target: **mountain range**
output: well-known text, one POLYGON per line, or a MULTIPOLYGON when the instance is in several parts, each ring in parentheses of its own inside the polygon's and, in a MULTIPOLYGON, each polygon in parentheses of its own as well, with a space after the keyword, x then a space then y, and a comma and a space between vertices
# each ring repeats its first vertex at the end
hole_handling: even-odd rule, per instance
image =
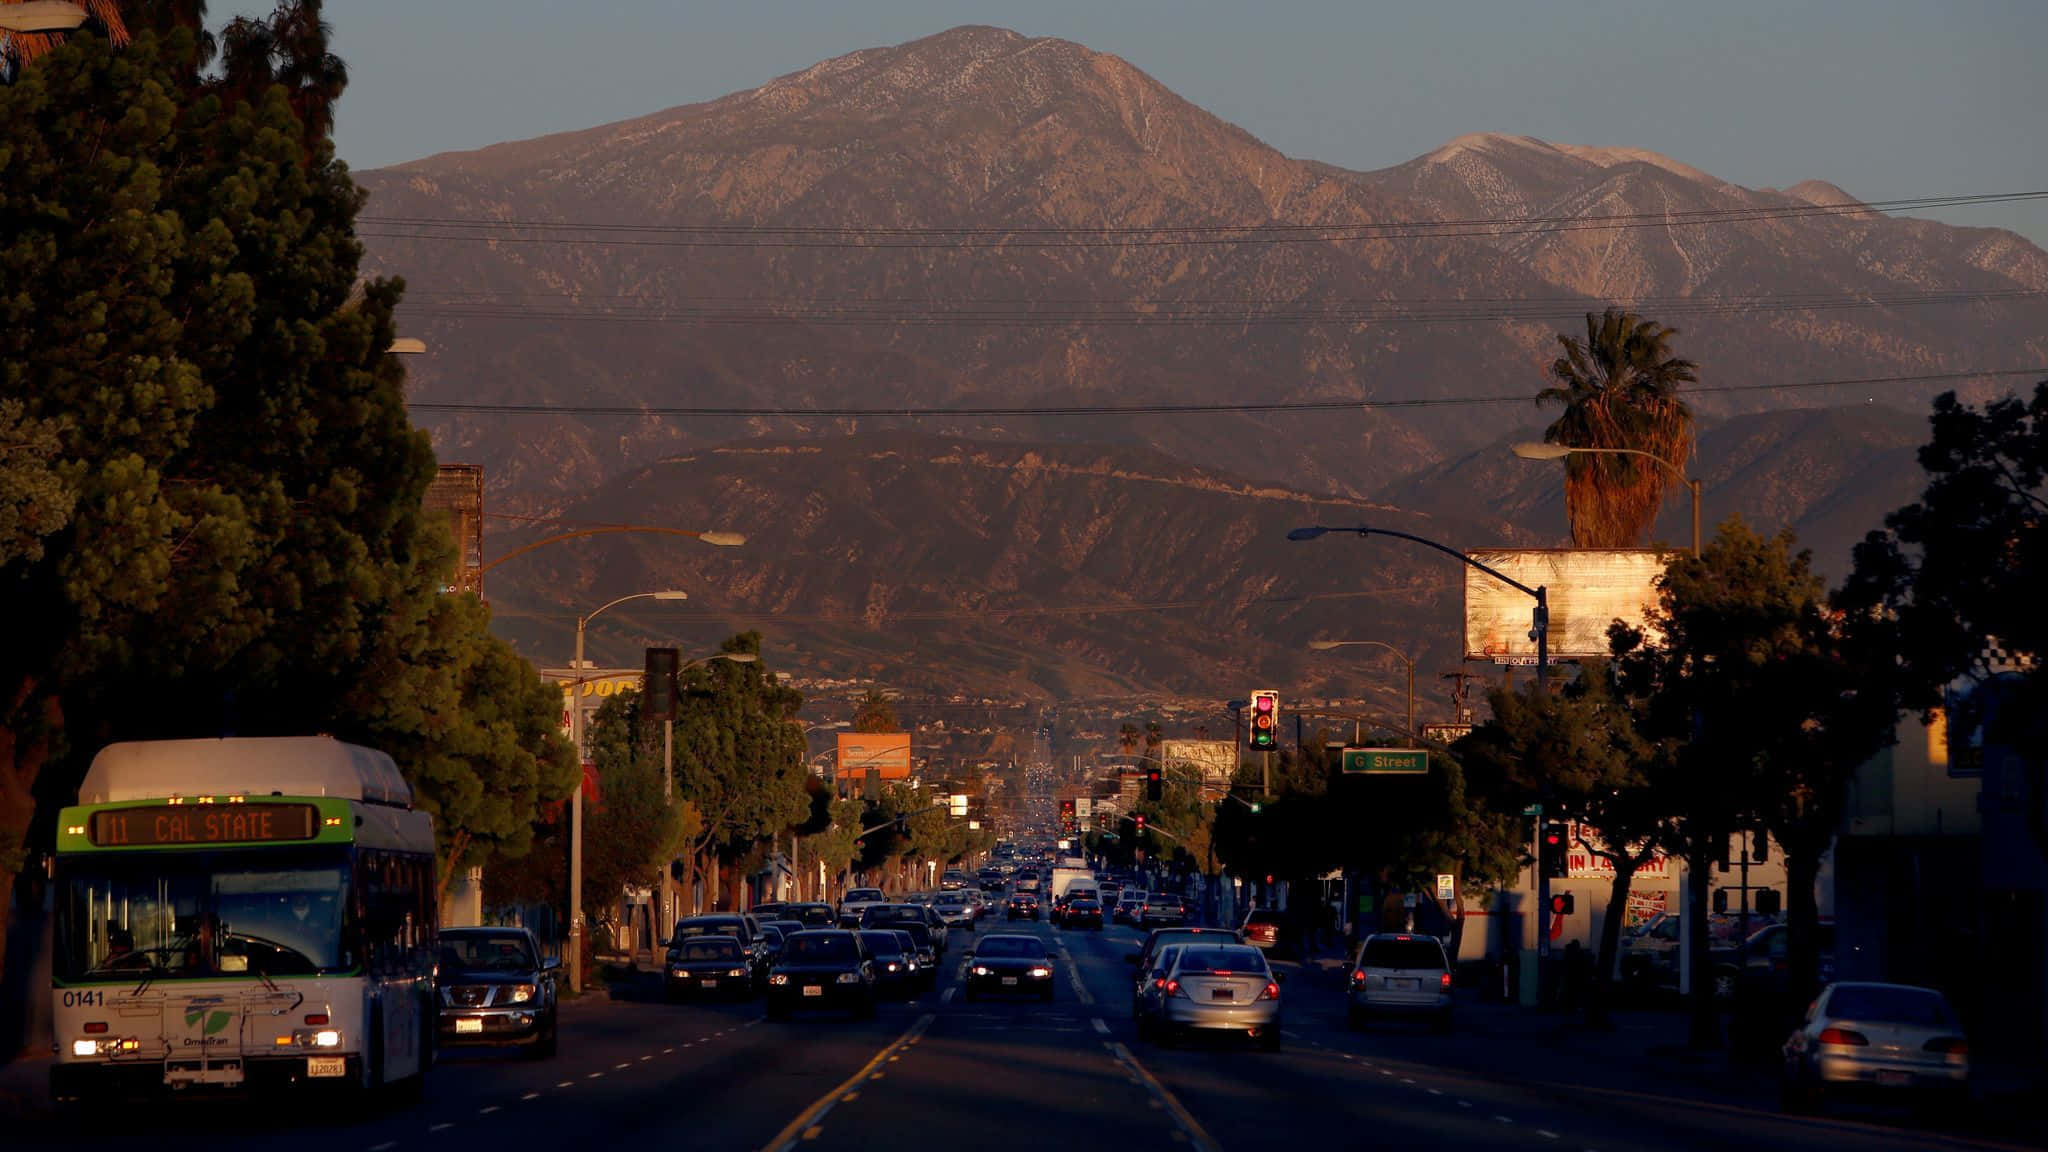
MULTIPOLYGON (((1423 525, 1460 547, 1561 542, 1556 469, 1507 455, 1555 414, 1531 405, 1556 344, 1589 311, 1617 302, 1681 329, 1673 346, 1700 365, 1698 459, 1710 524, 1731 513, 1795 529, 1838 576, 1851 542, 1919 488, 1911 461, 1928 395, 1950 386, 1978 396, 2024 380, 1970 375, 2048 364, 2048 255, 2011 233, 1890 216, 1821 181, 1747 190, 1650 151, 1473 134, 1393 169, 1361 173, 1282 155, 1111 55, 993 28, 965 28, 827 61, 744 92, 611 125, 364 172, 366 268, 407 277, 402 326, 434 349, 414 365, 416 411, 445 459, 483 464, 497 512, 747 530, 746 550, 693 555, 655 538, 616 536, 538 552, 491 577, 504 628, 530 645, 556 645, 570 607, 659 578, 698 579, 705 618, 772 620, 796 664, 1030 694, 1184 691, 1251 671, 1308 685, 1321 674, 1297 655, 1309 636, 1361 629, 1448 655, 1456 634, 1455 582, 1413 558, 1289 549, 1279 510, 1423 525)), ((1656 535, 1683 537, 1683 491, 1656 535)), ((506 548, 541 531, 500 533, 506 548)))

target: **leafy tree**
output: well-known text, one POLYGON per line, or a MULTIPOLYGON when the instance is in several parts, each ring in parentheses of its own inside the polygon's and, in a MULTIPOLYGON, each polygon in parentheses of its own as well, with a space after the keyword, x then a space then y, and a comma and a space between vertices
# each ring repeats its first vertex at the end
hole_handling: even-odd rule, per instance
POLYGON ((413 785, 418 805, 433 814, 440 851, 440 890, 443 897, 458 871, 491 855, 503 860, 527 854, 543 807, 567 798, 580 776, 573 752, 558 732, 561 693, 503 641, 489 633, 489 609, 477 596, 442 595, 425 602, 421 629, 401 635, 381 665, 348 702, 353 737, 393 754, 413 785))
MULTIPOLYGON (((1552 363, 1548 374, 1555 383, 1537 393, 1537 404, 1560 403, 1565 409, 1545 431, 1545 441, 1578 448, 1635 449, 1681 465, 1693 455, 1694 423, 1689 406, 1678 396, 1680 385, 1696 382, 1695 363, 1673 356, 1668 344, 1678 331, 1611 307, 1598 317, 1588 313, 1584 341, 1560 333, 1558 340, 1565 353, 1552 363)), ((1652 525, 1671 479, 1655 462, 1626 454, 1579 453, 1566 458, 1566 502, 1575 546, 1590 548, 1635 546, 1652 525)))
MULTIPOLYGON (((802 704, 802 694, 777 682, 764 664, 714 660, 683 672, 674 737, 676 790, 688 805, 684 818, 696 825, 684 847, 693 871, 699 858, 715 861, 720 854, 741 854, 804 819, 809 808, 802 728, 791 722, 802 704)), ((721 645, 721 652, 760 654, 760 634, 749 632, 735 635, 721 645)))
POLYGON ((901 731, 890 697, 877 690, 869 689, 856 704, 852 724, 853 731, 860 733, 892 733, 901 731))
POLYGON ((665 796, 660 742, 648 739, 640 722, 640 692, 625 692, 605 700, 591 720, 590 748, 598 779, 597 799, 585 805, 582 870, 584 904, 601 920, 614 920, 624 887, 651 885, 678 853, 684 829, 682 811, 665 796))
POLYGON ((69 521, 77 495, 51 465, 61 443, 57 421, 27 419, 24 405, 16 399, 0 400, 0 567, 22 559, 31 563, 42 558, 44 538, 57 532, 69 521))
POLYGON ((55 432, 49 468, 77 497, 71 518, 0 570, 16 625, 0 659, 0 855, 17 867, 33 809, 44 835, 97 747, 130 736, 294 733, 347 728, 347 701, 436 591, 441 550, 419 504, 434 467, 430 447, 405 418, 402 366, 389 355, 398 284, 356 281, 360 255, 351 227, 363 198, 324 142, 311 149, 283 91, 227 108, 211 97, 181 104, 197 48, 190 34, 146 32, 118 51, 98 35, 73 35, 0 92, 0 398, 20 406, 23 425, 55 432))
MULTIPOLYGON (((2010 712, 2035 719, 2048 715, 2048 683, 2039 660, 2048 653, 2048 614, 2039 595, 2048 577, 2048 383, 2042 381, 2027 401, 2011 395, 1975 409, 1948 392, 1934 401, 1930 439, 1918 456, 1930 479, 1920 501, 1896 510, 1856 548, 1854 573, 1842 592, 1842 607, 1854 615, 1884 614, 1895 621, 1907 679, 1901 686, 1907 705, 1930 710, 1940 704, 1943 688, 1961 679, 1982 684, 1999 672, 1990 665, 1993 649, 2034 656, 2034 667, 2015 681, 2020 695, 2010 712)), ((2036 722, 2011 734, 2033 759, 2048 756, 2048 728, 2036 722)))

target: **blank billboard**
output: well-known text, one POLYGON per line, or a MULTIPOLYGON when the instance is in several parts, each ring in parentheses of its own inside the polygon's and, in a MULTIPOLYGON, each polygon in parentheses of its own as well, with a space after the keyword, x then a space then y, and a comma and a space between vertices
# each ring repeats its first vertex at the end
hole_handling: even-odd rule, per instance
MULTIPOLYGON (((1657 601, 1656 581, 1662 576, 1669 553, 1643 549, 1476 549, 1466 555, 1532 588, 1545 588, 1549 607, 1549 654, 1554 661, 1606 656, 1609 652, 1607 629, 1616 618, 1640 628, 1657 601)), ((1465 570, 1465 658, 1504 664, 1534 664, 1537 646, 1530 635, 1534 597, 1468 565, 1465 570)))
POLYGON ((911 774, 911 739, 908 733, 842 733, 837 735, 837 769, 840 776, 856 779, 863 778, 868 770, 877 770, 882 780, 908 779, 911 774))

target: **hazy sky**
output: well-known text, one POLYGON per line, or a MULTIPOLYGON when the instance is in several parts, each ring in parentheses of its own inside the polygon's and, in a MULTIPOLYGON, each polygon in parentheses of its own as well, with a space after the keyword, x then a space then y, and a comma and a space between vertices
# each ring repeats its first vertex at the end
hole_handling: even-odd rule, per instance
MULTIPOLYGON (((859 48, 898 43, 969 23, 1070 39, 1124 57, 1188 99, 1292 155, 1361 170, 1398 164, 1468 131, 1498 131, 1578 144, 1651 148, 1740 185, 1781 187, 1818 177, 1867 199, 2048 189, 2048 0, 1502 0, 1492 3, 1382 3, 1353 0, 1135 2, 1131 0, 728 0, 722 3, 634 0, 331 0, 327 11, 352 80, 338 112, 341 156, 358 169, 608 122, 720 96, 859 48)), ((2014 228, 2048 247, 2048 202, 1957 209, 1941 219, 2014 228)), ((215 2, 215 17, 270 8, 270 3, 215 2)))

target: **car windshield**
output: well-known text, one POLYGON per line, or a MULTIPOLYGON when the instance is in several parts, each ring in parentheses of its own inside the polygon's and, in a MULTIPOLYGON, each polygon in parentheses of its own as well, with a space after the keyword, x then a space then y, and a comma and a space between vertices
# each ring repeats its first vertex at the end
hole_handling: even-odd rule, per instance
POLYGON ((1944 997, 1931 990, 1914 988, 1864 985, 1842 985, 1836 987, 1829 999, 1825 1014, 1830 1018, 1860 1021, 1893 1023, 1919 1027, 1940 1028, 1954 1027, 1954 1017, 1944 997))
POLYGON ((784 952, 785 961, 800 964, 852 964, 857 958, 857 949, 854 937, 850 934, 800 934, 790 937, 784 952))
POLYGON ((880 889, 868 888, 849 889, 844 898, 844 902, 880 901, 886 898, 880 889))
POLYGON ((537 959, 525 933, 505 932, 443 931, 440 936, 440 966, 444 974, 453 973, 499 971, 530 971, 537 967, 537 959))
POLYGON ((742 945, 736 939, 729 937, 707 937, 687 941, 679 950, 681 960, 713 960, 736 959, 743 955, 742 945))
POLYGON ((1034 937, 1012 936, 994 936, 983 940, 976 949, 976 957, 981 958, 1014 958, 1034 959, 1046 956, 1044 945, 1034 937))
POLYGON ((734 918, 721 918, 719 919, 701 919, 685 920, 677 925, 674 938, 677 942, 694 937, 711 935, 732 936, 736 938, 743 927, 742 922, 734 918))
POLYGON ((1229 972, 1250 973, 1261 973, 1266 970, 1262 955, 1257 949, 1238 946, 1185 946, 1180 949, 1180 959, 1176 971, 1183 973, 1229 972))
POLYGON ((871 953, 878 955, 893 956, 901 953, 902 946, 897 933, 890 931, 870 931, 860 933, 861 939, 871 953))
POLYGON ((1439 969, 1444 967, 1444 958, 1440 945, 1431 938, 1375 938, 1367 940, 1360 963, 1360 967, 1396 969, 1439 969))

